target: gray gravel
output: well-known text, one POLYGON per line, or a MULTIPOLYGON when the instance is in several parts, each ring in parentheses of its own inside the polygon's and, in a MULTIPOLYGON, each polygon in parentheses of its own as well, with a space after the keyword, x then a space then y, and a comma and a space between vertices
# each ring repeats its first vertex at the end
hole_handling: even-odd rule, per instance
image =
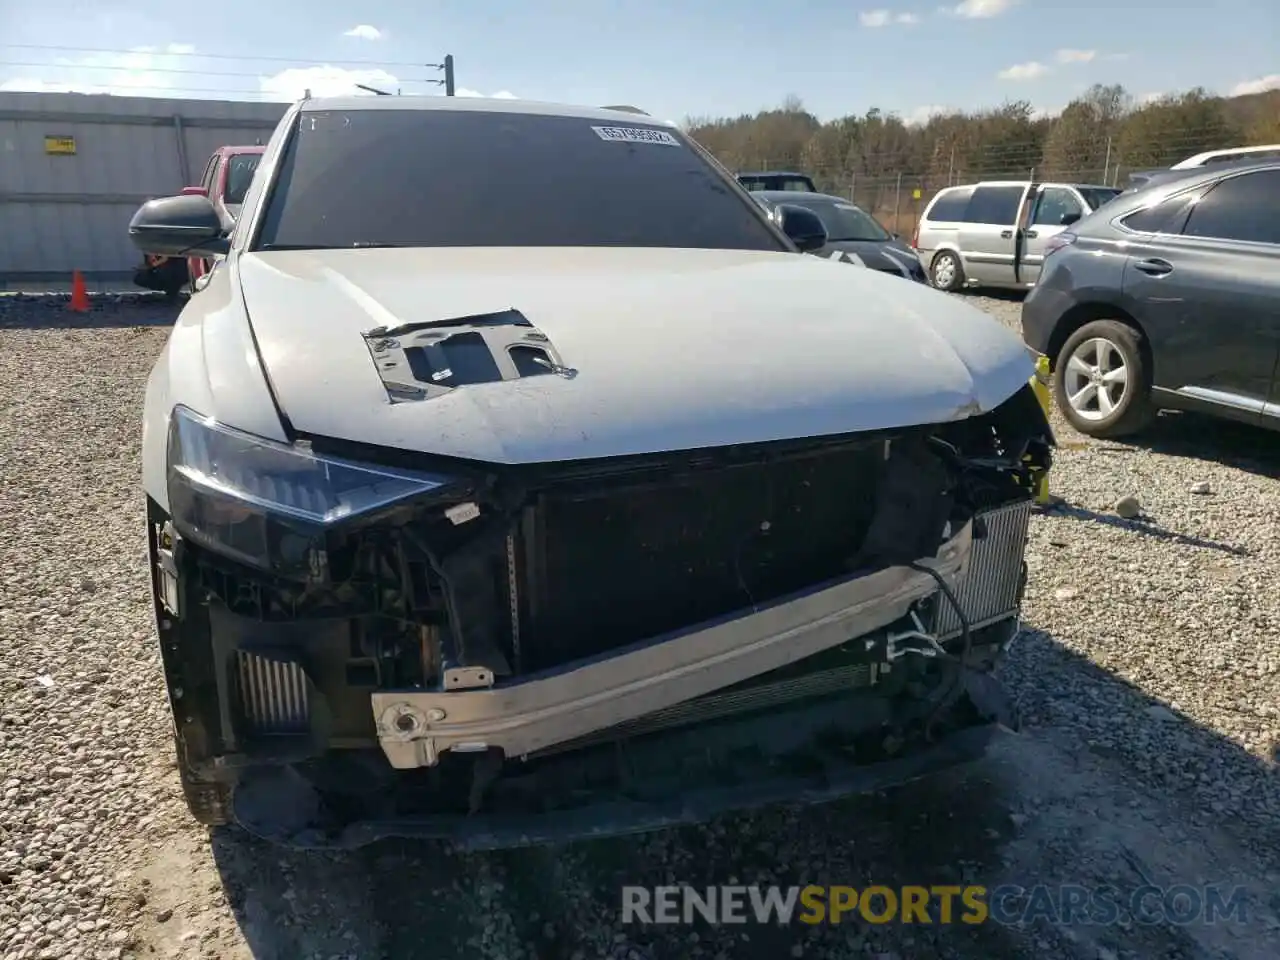
MULTIPOLYGON (((1274 435, 1191 418, 1165 416, 1142 445, 1098 444, 1063 430, 1053 488, 1066 504, 1032 524, 1026 634, 1005 672, 1031 724, 986 764, 887 793, 800 813, 777 810, 643 838, 578 845, 568 849, 447 858, 419 845, 387 845, 344 856, 299 855, 268 848, 227 831, 211 838, 187 822, 173 768, 170 732, 148 600, 138 468, 139 419, 144 378, 166 335, 173 308, 157 302, 112 299, 85 319, 44 303, 0 297, 0 810, 0 959, 103 957, 343 957, 594 958, 641 947, 654 957, 1141 958, 1273 958, 1279 955, 1280 781, 1274 759, 1280 732, 1280 448, 1274 435), (690 883, 1065 883, 1096 885, 1242 884, 1249 892, 1244 923, 997 926, 642 929, 619 924, 619 885, 690 883), (1122 521, 1113 508, 1126 495, 1138 498, 1137 518, 1122 521)), ((974 298, 974 302, 1016 325, 1016 301, 974 298)))

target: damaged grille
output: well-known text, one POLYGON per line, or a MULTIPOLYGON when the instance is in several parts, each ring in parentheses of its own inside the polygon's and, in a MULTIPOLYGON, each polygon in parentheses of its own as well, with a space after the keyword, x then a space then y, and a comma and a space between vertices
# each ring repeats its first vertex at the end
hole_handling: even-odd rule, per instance
MULTIPOLYGON (((1018 613, 1022 588, 1024 555, 1032 504, 1028 501, 1019 501, 977 513, 974 527, 981 525, 986 535, 974 539, 968 570, 954 592, 972 630, 1018 613)), ((953 605, 944 598, 937 596, 933 626, 934 633, 945 640, 962 632, 961 620, 953 605)))
POLYGON ((244 650, 236 652, 237 666, 236 672, 243 718, 249 733, 256 735, 286 735, 306 732, 309 726, 309 700, 306 676, 301 666, 296 662, 269 658, 244 650))
POLYGON ((879 442, 781 460, 670 476, 649 486, 544 493, 527 515, 523 533, 524 563, 520 582, 525 623, 520 630, 526 668, 539 669, 631 643, 748 608, 849 572, 874 516, 885 445, 879 442))

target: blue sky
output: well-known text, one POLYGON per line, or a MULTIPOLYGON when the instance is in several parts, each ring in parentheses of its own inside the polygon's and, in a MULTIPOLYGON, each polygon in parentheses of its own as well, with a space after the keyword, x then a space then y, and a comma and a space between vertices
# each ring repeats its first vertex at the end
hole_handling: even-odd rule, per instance
POLYGON ((921 0, 732 0, 540 0, 518 3, 501 0, 369 0, 359 5, 290 0, 228 0, 197 6, 154 0, 0 0, 0 90, 75 89, 172 96, 293 99, 308 87, 317 95, 349 91, 354 81, 430 94, 440 73, 425 66, 453 53, 459 90, 588 104, 632 103, 666 119, 751 112, 795 95, 823 120, 877 106, 913 119, 947 107, 972 108, 1023 98, 1053 112, 1093 82, 1122 83, 1138 98, 1200 85, 1221 93, 1280 87, 1280 8, 1276 0, 1216 0, 1211 17, 1191 4, 1180 9, 1150 0, 1068 3, 1058 0, 956 0, 948 7, 921 0))

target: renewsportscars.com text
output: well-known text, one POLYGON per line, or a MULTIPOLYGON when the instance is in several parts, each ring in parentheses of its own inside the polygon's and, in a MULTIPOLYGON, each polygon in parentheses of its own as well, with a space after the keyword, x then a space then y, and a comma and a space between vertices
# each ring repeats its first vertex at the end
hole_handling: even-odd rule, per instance
POLYGON ((653 887, 627 886, 621 890, 622 922, 645 924, 691 924, 699 921, 712 924, 837 924, 843 922, 941 924, 1024 924, 1036 922, 1110 925, 1127 919, 1144 924, 1176 924, 1245 922, 1245 889, 1238 887, 1176 885, 1171 887, 1141 886, 1128 891, 1112 886, 1088 887, 1079 885, 1033 886, 1004 885, 990 889, 979 885, 885 886, 724 886, 700 888, 685 885, 653 887))

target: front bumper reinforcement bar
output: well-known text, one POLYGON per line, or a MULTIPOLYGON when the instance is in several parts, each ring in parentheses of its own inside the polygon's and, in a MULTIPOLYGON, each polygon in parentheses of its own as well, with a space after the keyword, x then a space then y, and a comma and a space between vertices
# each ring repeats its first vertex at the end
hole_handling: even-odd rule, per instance
MULTIPOLYGON (((445 751, 474 752, 499 749, 505 757, 518 757, 629 721, 801 660, 893 623, 908 612, 912 604, 938 591, 938 583, 930 574, 905 566, 895 566, 828 584, 745 611, 601 655, 479 689, 432 691, 411 689, 374 692, 372 703, 379 741, 391 766, 400 769, 435 766, 445 751)), ((967 523, 944 543, 934 557, 919 560, 954 585, 966 571, 972 547, 972 523, 967 523)))

